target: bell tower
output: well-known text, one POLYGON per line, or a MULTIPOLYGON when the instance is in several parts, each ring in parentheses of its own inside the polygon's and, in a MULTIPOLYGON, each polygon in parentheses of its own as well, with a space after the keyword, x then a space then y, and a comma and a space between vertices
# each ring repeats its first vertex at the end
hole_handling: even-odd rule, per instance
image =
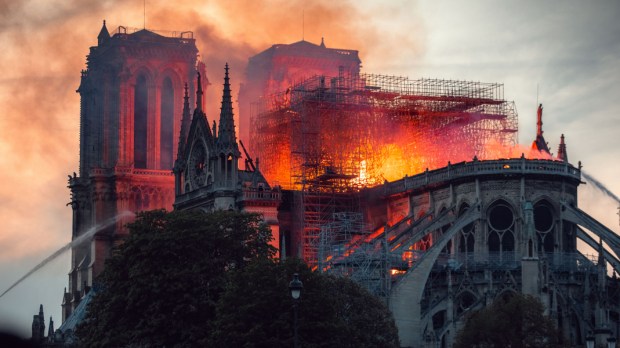
MULTIPOLYGON (((137 30, 121 27, 110 33, 104 21, 97 39, 97 46, 91 47, 77 92, 80 94, 80 149, 79 174, 74 173, 69 179, 73 217, 72 241, 86 233, 88 242, 73 247, 68 288, 63 300, 63 321, 68 317, 92 284, 94 278, 101 272, 112 247, 127 234, 123 227, 131 218, 127 214, 117 217, 125 211, 134 212, 162 208, 171 210, 174 199, 174 177, 172 172, 183 111, 184 83, 193 81, 198 69, 205 76, 203 63, 197 63, 198 52, 192 32, 157 33, 145 29, 137 30)), ((195 86, 192 82, 188 88, 192 103, 196 101, 194 96, 195 86)), ((204 77, 202 89, 208 85, 208 80, 204 77)))

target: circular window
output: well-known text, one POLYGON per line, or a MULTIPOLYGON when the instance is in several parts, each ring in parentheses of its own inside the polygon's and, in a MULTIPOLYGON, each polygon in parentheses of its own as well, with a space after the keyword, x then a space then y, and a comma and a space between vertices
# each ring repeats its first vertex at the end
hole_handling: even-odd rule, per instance
POLYGON ((553 215, 551 209, 547 205, 543 204, 539 204, 534 207, 534 219, 535 229, 539 232, 547 232, 551 230, 553 226, 553 215))
POLYGON ((512 212, 510 208, 504 205, 497 205, 492 207, 489 214, 489 222, 491 226, 494 230, 501 231, 507 230, 512 226, 514 221, 514 217, 512 212))

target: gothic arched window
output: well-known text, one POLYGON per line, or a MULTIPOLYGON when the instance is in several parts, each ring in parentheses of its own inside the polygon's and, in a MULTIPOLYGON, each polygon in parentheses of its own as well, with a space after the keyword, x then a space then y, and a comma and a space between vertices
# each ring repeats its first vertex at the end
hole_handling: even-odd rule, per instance
POLYGON ((233 157, 230 153, 227 157, 226 166, 227 180, 231 180, 232 179, 233 165, 233 157))
POLYGON ((147 168, 147 130, 148 108, 148 90, 146 77, 142 74, 137 77, 134 94, 134 168, 147 168))
POLYGON ((173 166, 173 155, 174 133, 174 99, 175 101, 173 85, 170 78, 166 77, 163 81, 161 91, 161 112, 160 135, 160 169, 171 169, 173 166))
MULTIPOLYGON (((474 223, 470 223, 463 228, 460 233, 459 250, 460 253, 471 253, 474 251, 475 237, 475 227, 474 223)), ((458 215, 459 217, 465 214, 470 207, 465 203, 460 207, 458 215)))
POLYGON ((538 202, 534 207, 534 224, 539 239, 539 243, 544 251, 544 252, 549 253, 554 252, 555 238, 553 231, 555 226, 553 214, 553 210, 547 201, 538 202))
POLYGON ((514 258, 515 245, 514 232, 515 219, 513 211, 507 203, 503 202, 498 202, 489 209, 488 216, 488 227, 489 231, 488 238, 488 250, 491 258, 499 260, 513 260, 514 258))

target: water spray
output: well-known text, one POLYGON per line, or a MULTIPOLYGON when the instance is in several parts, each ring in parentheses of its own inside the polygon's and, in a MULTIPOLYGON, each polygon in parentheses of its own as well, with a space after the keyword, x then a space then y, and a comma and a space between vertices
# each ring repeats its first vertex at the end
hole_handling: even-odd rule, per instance
POLYGON ((590 175, 586 173, 582 170, 581 173, 584 178, 598 189, 604 193, 609 197, 616 201, 616 203, 620 204, 620 198, 613 193, 606 187, 601 183, 590 175))
POLYGON ((133 212, 124 211, 98 225, 94 226, 87 231, 46 258, 38 264, 18 280, 0 295, 0 299, 7 293, 14 288, 31 275, 62 254, 69 249, 80 245, 87 241, 99 231, 109 227, 116 223, 119 218, 134 216, 133 212))

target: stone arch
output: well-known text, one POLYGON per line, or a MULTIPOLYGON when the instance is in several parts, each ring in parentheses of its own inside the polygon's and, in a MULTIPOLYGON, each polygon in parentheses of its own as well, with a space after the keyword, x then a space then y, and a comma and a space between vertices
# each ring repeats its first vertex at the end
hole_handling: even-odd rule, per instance
MULTIPOLYGON (((451 224, 447 224, 442 226, 436 231, 437 235, 437 239, 439 238, 450 228, 451 224)), ((447 243, 443 250, 443 253, 450 254, 452 253, 453 246, 453 242, 451 238, 447 243)), ((438 215, 442 215, 448 211, 448 207, 444 204, 440 204, 438 211, 438 215)))
POLYGON ((135 77, 134 91, 133 130, 133 162, 135 168, 147 168, 148 131, 148 116, 150 99, 149 101, 149 91, 150 81, 149 77, 146 73, 140 72, 135 77))
POLYGON ((175 91, 171 78, 165 77, 161 84, 160 93, 160 121, 159 141, 160 161, 159 165, 161 169, 171 169, 173 165, 174 147, 175 112, 178 96, 175 95, 175 91))
POLYGON ((211 149, 203 137, 199 136, 194 138, 189 149, 189 156, 191 159, 193 151, 197 148, 196 144, 201 145, 205 160, 204 166, 204 171, 202 171, 200 176, 198 182, 191 181, 192 171, 196 171, 196 168, 191 168, 192 162, 187 160, 185 174, 186 172, 186 182, 190 182, 190 189, 195 190, 207 184, 207 179, 212 170, 210 161, 211 153, 210 154, 211 149))
POLYGON ((457 317, 463 314, 474 307, 477 302, 479 298, 474 292, 469 289, 465 289, 457 294, 455 297, 454 303, 455 313, 457 317))
POLYGON ((391 295, 390 308, 394 316, 398 328, 401 344, 405 346, 412 345, 419 336, 421 328, 421 303, 418 301, 411 301, 412 298, 417 299, 421 298, 431 270, 437 259, 441 250, 447 242, 447 238, 451 238, 466 225, 481 218, 481 213, 479 203, 470 208, 464 215, 456 219, 451 227, 446 233, 446 237, 440 240, 428 250, 426 254, 391 288, 391 295))
POLYGON ((557 232, 558 210, 554 205, 551 200, 546 197, 542 197, 533 204, 534 212, 534 225, 539 245, 540 250, 546 253, 552 253, 555 251, 558 238, 556 231, 557 232))
POLYGON ((136 83, 138 76, 143 75, 147 78, 147 81, 152 87, 155 83, 155 71, 152 66, 150 66, 146 64, 141 64, 143 65, 136 66, 131 69, 131 79, 133 86, 136 83))
MULTIPOLYGON (((183 81, 177 72, 174 68, 168 65, 162 68, 158 79, 160 84, 167 78, 171 79, 171 81, 175 90, 183 90, 185 81, 183 81)), ((179 100, 182 100, 183 95, 179 95, 179 100)))
POLYGON ((443 309, 436 311, 431 317, 431 321, 433 330, 436 331, 442 329, 447 323, 447 311, 444 307, 443 309))
POLYGON ((513 205, 504 199, 500 198, 488 205, 484 215, 486 218, 486 244, 490 259, 494 259, 506 261, 515 259, 516 245, 516 231, 517 217, 516 210, 513 205))
MULTIPOLYGON (((458 250, 459 253, 469 254, 474 252, 475 242, 475 223, 470 223, 463 228, 457 236, 458 250)), ((457 210, 457 216, 460 217, 470 208, 470 204, 466 201, 462 201, 457 210)))
MULTIPOLYGON (((129 87, 132 93, 133 99, 130 104, 133 109, 131 110, 130 123, 132 128, 133 138, 133 147, 130 148, 128 153, 132 158, 134 167, 141 169, 154 169, 152 159, 155 158, 155 152, 152 146, 155 134, 154 132, 155 126, 154 122, 155 110, 160 106, 156 106, 156 97, 155 93, 157 80, 157 71, 152 65, 145 62, 140 62, 130 67, 130 72, 129 87)), ((158 164, 155 164, 157 169, 158 164)))
POLYGON ((131 193, 130 195, 132 204, 134 205, 134 209, 133 210, 137 212, 144 210, 143 203, 142 191, 139 186, 135 186, 131 188, 131 193))
POLYGON ((498 292, 494 299, 495 300, 499 299, 506 300, 517 294, 518 294, 517 290, 511 287, 505 287, 498 292))
POLYGON ((235 159, 232 153, 228 153, 225 158, 226 158, 226 180, 232 180, 233 178, 233 162, 235 159))
POLYGON ((166 67, 160 75, 159 73, 157 84, 159 88, 160 99, 160 118, 159 122, 160 126, 159 143, 160 160, 159 167, 164 170, 172 168, 173 164, 177 137, 178 137, 182 109, 183 97, 182 92, 183 88, 183 84, 177 73, 171 67, 166 67))

